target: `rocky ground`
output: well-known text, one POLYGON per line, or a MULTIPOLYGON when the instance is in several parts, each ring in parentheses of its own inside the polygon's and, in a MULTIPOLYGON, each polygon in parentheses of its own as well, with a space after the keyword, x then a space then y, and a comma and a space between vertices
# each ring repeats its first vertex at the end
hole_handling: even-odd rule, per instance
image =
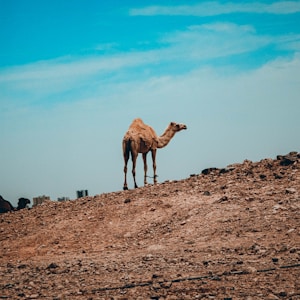
POLYGON ((0 215, 0 299, 196 299, 300 299, 300 153, 293 152, 288 155, 256 162, 247 161, 220 169, 214 168, 203 170, 201 174, 192 174, 189 179, 162 183, 132 190, 99 195, 61 203, 51 201, 30 209, 0 215))

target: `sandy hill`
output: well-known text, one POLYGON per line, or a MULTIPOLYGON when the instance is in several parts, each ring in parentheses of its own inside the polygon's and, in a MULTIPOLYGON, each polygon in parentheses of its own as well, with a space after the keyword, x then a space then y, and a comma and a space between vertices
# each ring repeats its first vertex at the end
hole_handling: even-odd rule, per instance
POLYGON ((99 195, 62 203, 48 202, 34 208, 0 215, 0 299, 300 299, 300 153, 292 152, 287 155, 255 162, 247 161, 220 169, 214 168, 203 170, 201 174, 193 174, 188 179, 162 183, 132 190, 99 195))

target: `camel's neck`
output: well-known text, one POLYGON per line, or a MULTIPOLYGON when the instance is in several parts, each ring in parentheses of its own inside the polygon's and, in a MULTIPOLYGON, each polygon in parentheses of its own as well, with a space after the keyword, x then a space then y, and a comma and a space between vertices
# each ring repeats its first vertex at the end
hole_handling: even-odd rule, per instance
POLYGON ((174 136, 175 135, 175 131, 173 131, 169 126, 162 135, 158 137, 158 148, 162 148, 166 146, 167 146, 170 141, 174 136))

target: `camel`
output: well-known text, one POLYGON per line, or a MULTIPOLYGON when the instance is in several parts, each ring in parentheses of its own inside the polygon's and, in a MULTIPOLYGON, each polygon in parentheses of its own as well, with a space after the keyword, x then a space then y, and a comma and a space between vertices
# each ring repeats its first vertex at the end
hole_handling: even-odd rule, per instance
POLYGON ((146 157, 148 152, 151 151, 152 156, 153 168, 154 176, 153 174, 154 184, 158 183, 157 182, 156 167, 156 153, 158 148, 162 148, 168 145, 170 141, 176 133, 184 129, 188 129, 186 125, 173 122, 170 123, 164 132, 161 136, 157 136, 153 128, 147 125, 140 118, 134 119, 128 130, 125 134, 122 144, 123 148, 124 164, 124 176, 125 176, 123 189, 128 191, 127 180, 127 164, 131 153, 132 161, 132 172, 134 183, 135 188, 138 188, 136 181, 135 174, 136 162, 138 155, 138 153, 142 153, 144 165, 144 185, 148 184, 147 183, 147 164, 146 157))

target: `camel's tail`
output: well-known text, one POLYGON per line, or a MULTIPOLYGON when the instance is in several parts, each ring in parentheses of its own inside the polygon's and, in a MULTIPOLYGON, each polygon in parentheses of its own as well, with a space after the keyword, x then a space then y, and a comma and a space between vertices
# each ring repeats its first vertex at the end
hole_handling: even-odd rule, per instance
POLYGON ((123 151, 124 159, 127 160, 129 159, 131 151, 131 141, 132 143, 131 139, 125 139, 124 137, 123 142, 123 151))

